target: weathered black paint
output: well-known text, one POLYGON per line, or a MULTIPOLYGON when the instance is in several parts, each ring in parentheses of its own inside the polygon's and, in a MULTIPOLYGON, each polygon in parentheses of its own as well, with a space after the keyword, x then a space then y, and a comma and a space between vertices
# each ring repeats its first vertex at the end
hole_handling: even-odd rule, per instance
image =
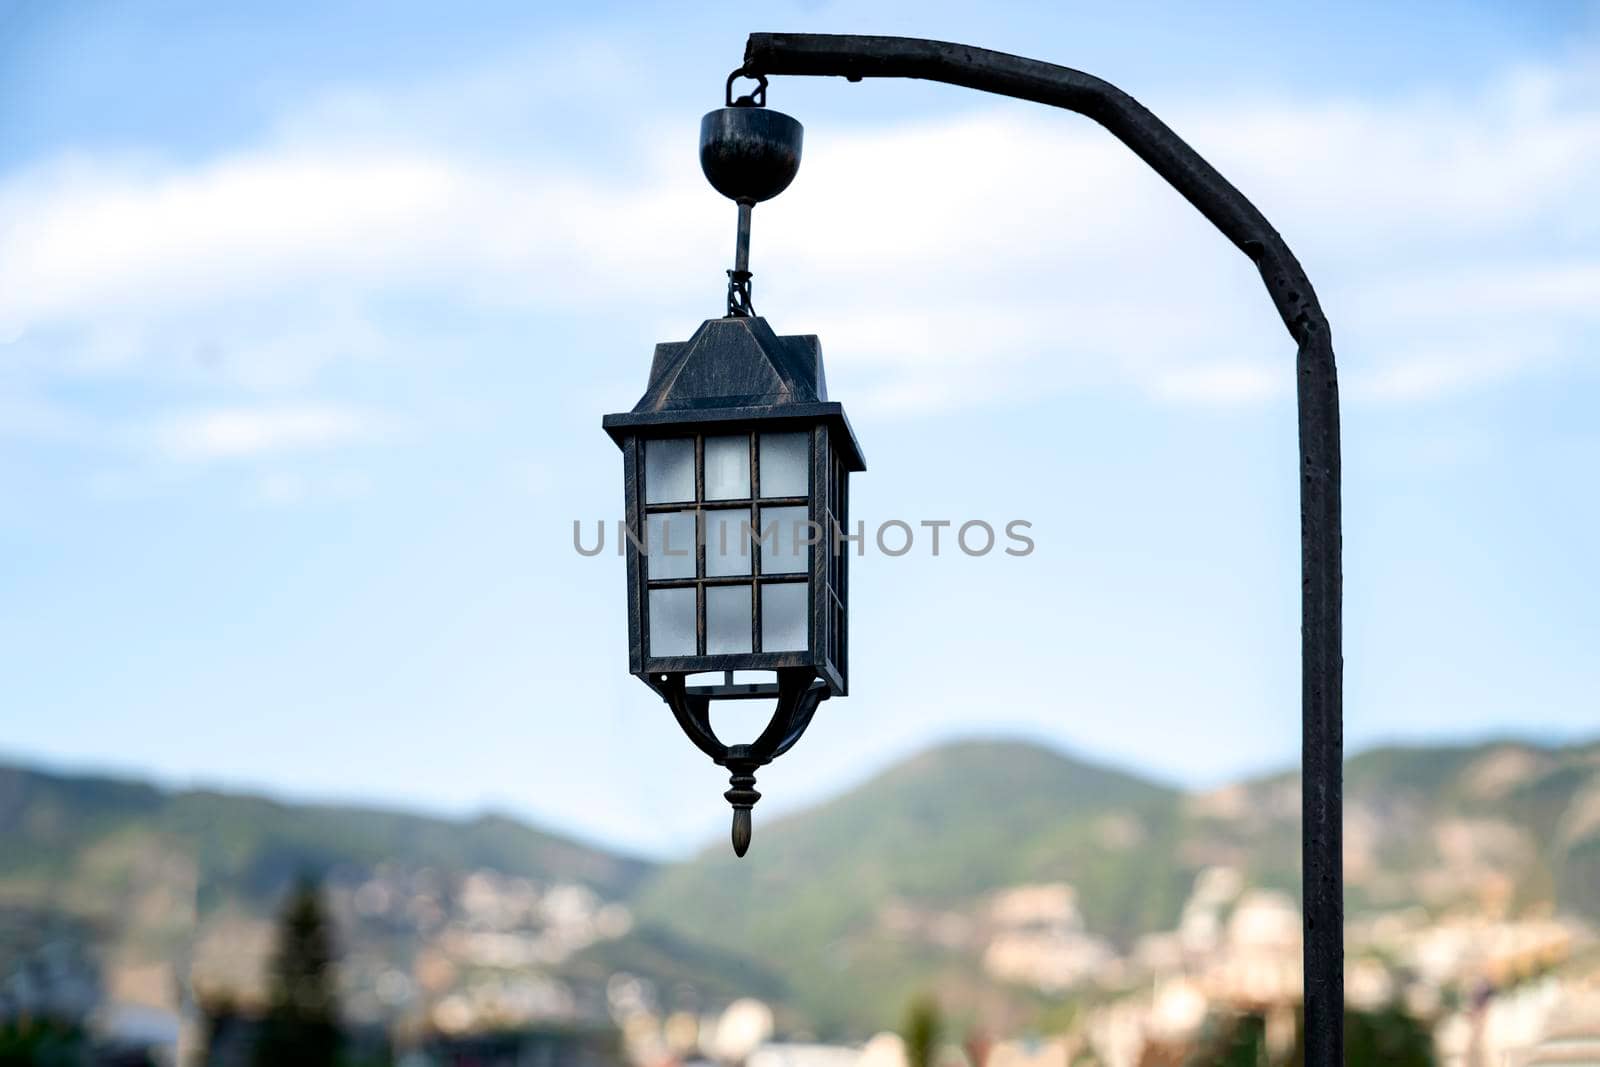
POLYGON ((1256 264, 1273 302, 1297 346, 1302 565, 1302 844, 1306 1058, 1308 1067, 1343 1064, 1342 739, 1342 621, 1340 433, 1337 376, 1329 326, 1307 276, 1284 241, 1255 206, 1167 126, 1126 93, 1099 78, 1069 68, 960 44, 896 37, 759 33, 749 35, 742 72, 753 76, 802 75, 915 78, 947 83, 1072 110, 1097 121, 1155 170, 1256 264))
POLYGON ((727 310, 728 316, 753 316, 749 246, 753 206, 777 195, 790 185, 799 168, 803 142, 803 126, 791 117, 765 107, 766 80, 761 78, 756 93, 735 100, 732 95, 733 82, 740 74, 736 71, 728 77, 727 105, 702 117, 699 152, 703 173, 714 188, 738 204, 735 267, 728 272, 729 282, 727 310))
POLYGON ((830 698, 829 684, 809 669, 790 668, 777 671, 775 713, 760 736, 748 745, 726 745, 718 739, 709 724, 709 708, 711 699, 771 695, 764 686, 760 692, 746 694, 726 693, 708 694, 703 688, 685 686, 685 674, 665 675, 659 688, 681 729, 701 751, 730 772, 730 789, 723 794, 734 810, 731 837, 735 854, 743 858, 751 841, 751 810, 762 796, 755 788, 755 771, 789 750, 802 736, 821 701, 830 698))
POLYGON ((792 117, 771 109, 746 105, 726 107, 709 112, 702 119, 699 147, 700 161, 704 175, 717 191, 741 204, 752 205, 772 198, 787 188, 797 174, 803 146, 803 126, 792 117))
MULTIPOLYGON (((841 405, 828 400, 821 348, 815 335, 778 336, 761 317, 731 316, 704 322, 688 341, 658 344, 646 390, 631 412, 606 415, 601 423, 623 452, 625 504, 629 529, 642 538, 648 515, 692 508, 698 514, 711 510, 754 512, 758 508, 803 506, 818 529, 827 529, 830 509, 847 510, 847 476, 866 467, 841 405), (643 449, 650 438, 694 436, 696 444, 694 503, 648 504, 643 449), (804 496, 768 497, 761 492, 760 431, 807 431, 810 440, 808 490, 804 496), (704 490, 704 434, 727 435, 750 433, 751 497, 706 501, 704 490)), ((827 540, 812 549, 810 574, 762 574, 762 554, 752 552, 750 575, 708 576, 703 537, 697 537, 695 577, 651 580, 642 551, 632 539, 626 544, 630 671, 661 695, 690 739, 733 776, 726 797, 734 809, 733 845, 741 857, 749 847, 756 770, 796 744, 822 700, 847 694, 845 635, 831 642, 828 619, 842 618, 847 604, 845 560, 829 566, 834 547, 827 540), (696 589, 697 656, 650 656, 649 590, 668 588, 696 589), (704 597, 708 587, 750 586, 753 651, 745 653, 706 655, 704 597), (769 584, 805 584, 808 594, 808 648, 794 651, 761 652, 761 603, 769 584), (724 745, 710 728, 710 701, 776 697, 774 714, 760 737, 749 745, 724 745), (774 670, 776 684, 688 685, 691 673, 774 670)))

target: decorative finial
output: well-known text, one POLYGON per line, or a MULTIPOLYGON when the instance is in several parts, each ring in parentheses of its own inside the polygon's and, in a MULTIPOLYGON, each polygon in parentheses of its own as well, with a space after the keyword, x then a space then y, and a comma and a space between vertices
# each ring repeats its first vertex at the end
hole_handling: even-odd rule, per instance
POLYGON ((755 779, 752 768, 735 767, 730 777, 731 788, 723 794, 733 808, 732 842, 735 855, 742 858, 748 850, 752 835, 752 821, 751 810, 762 795, 754 789, 755 779))

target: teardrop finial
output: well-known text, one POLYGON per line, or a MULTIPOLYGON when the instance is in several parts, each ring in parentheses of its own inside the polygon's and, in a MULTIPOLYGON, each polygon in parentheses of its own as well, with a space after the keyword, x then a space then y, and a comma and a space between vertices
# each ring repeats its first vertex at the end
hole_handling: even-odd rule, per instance
POLYGON ((741 766, 730 775, 730 789, 723 795, 733 808, 732 843, 736 856, 743 858, 749 847, 752 835, 752 823, 751 810, 762 795, 754 788, 755 778, 749 767, 741 766))

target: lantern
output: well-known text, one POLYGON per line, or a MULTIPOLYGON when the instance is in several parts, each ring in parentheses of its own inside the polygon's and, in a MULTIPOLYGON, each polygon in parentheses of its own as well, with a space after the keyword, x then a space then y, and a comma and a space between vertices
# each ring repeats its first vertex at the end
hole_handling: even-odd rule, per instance
POLYGON ((764 106, 765 87, 735 103, 729 77, 729 104, 702 121, 701 158, 708 180, 739 205, 738 242, 725 316, 704 322, 687 341, 657 344, 647 389, 631 412, 605 416, 602 425, 623 452, 630 671, 663 697, 690 740, 730 773, 734 849, 741 857, 749 846, 756 771, 797 742, 821 701, 848 692, 848 475, 865 465, 841 405, 828 401, 820 344, 814 335, 779 335, 751 309, 748 254, 751 208, 789 185, 799 164, 801 124, 764 106), (710 709, 713 701, 775 700, 773 718, 754 742, 728 746, 711 730, 710 709))

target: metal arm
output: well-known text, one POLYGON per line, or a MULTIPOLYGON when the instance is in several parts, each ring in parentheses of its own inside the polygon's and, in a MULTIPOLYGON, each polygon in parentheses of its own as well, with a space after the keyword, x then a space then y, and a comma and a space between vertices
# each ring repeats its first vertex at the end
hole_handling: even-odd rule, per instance
POLYGON ((1300 263, 1263 215, 1204 159, 1142 105, 1110 83, 1077 70, 965 45, 898 37, 756 33, 748 38, 743 70, 751 75, 816 75, 915 78, 952 84, 1079 112, 1103 126, 1155 170, 1256 264, 1280 317, 1298 346, 1297 367, 1302 558, 1302 848, 1306 1065, 1330 1067, 1343 1064, 1342 745, 1342 620, 1340 449, 1337 377, 1328 323, 1300 263))

